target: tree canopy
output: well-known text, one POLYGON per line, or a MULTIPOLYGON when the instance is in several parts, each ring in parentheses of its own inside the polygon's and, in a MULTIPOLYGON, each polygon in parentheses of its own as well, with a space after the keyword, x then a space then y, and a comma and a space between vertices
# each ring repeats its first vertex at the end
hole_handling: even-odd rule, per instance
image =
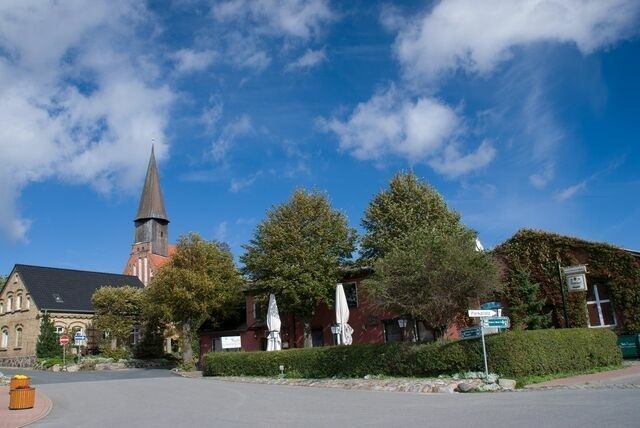
POLYGON ((494 291, 499 285, 498 271, 492 256, 475 250, 476 233, 462 224, 457 213, 449 209, 441 196, 427 184, 419 181, 412 173, 396 175, 391 181, 389 189, 381 192, 372 201, 367 209, 363 222, 366 232, 363 242, 363 257, 373 264, 374 274, 364 283, 371 294, 380 304, 401 314, 425 321, 437 335, 442 335, 454 320, 469 308, 471 301, 494 291))
MULTIPOLYGON (((259 225, 249 244, 244 247, 246 251, 240 259, 244 264, 243 271, 252 282, 253 289, 259 292, 274 292, 277 298, 279 307, 282 312, 300 316, 304 320, 309 320, 318 301, 331 302, 335 291, 335 287, 341 276, 339 268, 342 263, 350 258, 355 248, 356 234, 355 230, 349 227, 346 216, 332 208, 325 194, 298 189, 293 193, 288 201, 269 210, 266 219, 259 225)), ((311 330, 305 329, 307 339, 311 330)))
POLYGON ((459 214, 449 209, 446 203, 439 193, 426 183, 419 180, 412 172, 396 174, 389 183, 389 188, 378 193, 368 205, 361 223, 366 233, 362 236, 361 251, 363 259, 372 260, 383 256, 410 235, 419 229, 427 228, 433 231, 444 231, 458 228, 460 221, 459 214))
POLYGON ((125 349, 129 347, 128 340, 134 327, 140 323, 142 310, 143 289, 129 286, 104 286, 95 291, 91 300, 95 310, 94 324, 96 328, 108 333, 108 339, 112 346, 102 346, 108 348, 118 348, 125 349))
POLYGON ((207 241, 193 233, 186 236, 181 236, 177 243, 177 249, 170 262, 158 272, 145 292, 145 310, 148 318, 157 318, 166 323, 174 323, 181 331, 184 364, 189 365, 193 363, 192 335, 204 321, 215 313, 219 317, 224 317, 226 313, 234 310, 242 299, 242 280, 234 264, 233 257, 227 245, 216 241, 207 241))

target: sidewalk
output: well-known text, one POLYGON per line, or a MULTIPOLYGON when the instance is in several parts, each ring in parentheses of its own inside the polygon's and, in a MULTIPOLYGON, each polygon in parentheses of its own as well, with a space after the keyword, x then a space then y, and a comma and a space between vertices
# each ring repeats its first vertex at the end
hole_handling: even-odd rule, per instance
POLYGON ((17 428, 25 426, 46 416, 52 408, 52 401, 45 395, 39 392, 36 386, 36 393, 34 405, 33 409, 9 410, 9 386, 0 386, 0 428, 17 428))
POLYGON ((621 387, 640 388, 640 361, 634 360, 625 362, 626 367, 622 369, 564 378, 528 385, 524 388, 530 389, 564 388, 621 387))

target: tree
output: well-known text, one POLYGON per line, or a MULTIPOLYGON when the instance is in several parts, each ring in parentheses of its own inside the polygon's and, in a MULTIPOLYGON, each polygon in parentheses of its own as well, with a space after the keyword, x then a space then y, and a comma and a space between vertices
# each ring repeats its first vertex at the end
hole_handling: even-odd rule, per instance
POLYGON ((226 313, 233 310, 242 299, 242 281, 233 261, 233 257, 227 245, 214 241, 205 241, 197 233, 179 237, 176 252, 169 263, 162 268, 145 291, 145 318, 156 318, 167 324, 173 323, 181 332, 184 367, 191 367, 193 360, 192 338, 202 323, 213 313, 218 317, 224 317, 226 313))
POLYGON ((365 231, 361 247, 362 258, 366 261, 374 260, 384 255, 417 229, 428 228, 433 231, 445 231, 455 229, 460 225, 460 215, 454 211, 449 210, 446 203, 440 195, 429 185, 420 181, 412 172, 397 174, 391 179, 388 190, 382 191, 376 195, 367 208, 361 223, 365 231))
POLYGON ((368 207, 362 222, 365 232, 362 242, 362 257, 374 267, 374 274, 363 284, 380 304, 401 314, 425 321, 432 328, 437 336, 441 336, 455 319, 467 310, 471 301, 495 290, 499 285, 498 272, 494 261, 489 254, 475 250, 476 233, 461 224, 459 214, 449 209, 443 198, 427 184, 422 182, 412 173, 399 173, 392 178, 389 188, 376 195, 368 207))
POLYGON ((516 329, 541 329, 549 327, 551 323, 551 312, 544 313, 546 303, 544 298, 540 294, 540 284, 532 281, 530 272, 523 268, 516 268, 509 277, 502 294, 508 306, 512 326, 516 329))
POLYGON ((45 313, 42 317, 40 325, 40 332, 36 346, 36 354, 38 358, 49 358, 61 356, 61 347, 59 343, 59 337, 56 332, 54 324, 50 319, 49 314, 45 313))
POLYGON ((95 310, 95 315, 93 321, 95 327, 100 330, 108 333, 107 338, 109 345, 105 343, 102 347, 108 349, 129 349, 129 338, 134 327, 138 325, 141 321, 143 290, 132 286, 104 286, 96 290, 93 295, 91 300, 95 310))
POLYGON ((355 246, 356 231, 348 226, 346 215, 333 209, 324 194, 317 192, 307 192, 299 188, 292 195, 288 201, 269 210, 266 219, 258 226, 252 241, 244 247, 246 251, 240 259, 244 264, 243 271, 252 282, 254 290, 275 293, 279 307, 282 311, 302 318, 305 325, 305 346, 311 346, 311 328, 309 323, 315 307, 319 301, 332 302, 336 284, 341 277, 339 267, 346 260, 350 258, 355 246))

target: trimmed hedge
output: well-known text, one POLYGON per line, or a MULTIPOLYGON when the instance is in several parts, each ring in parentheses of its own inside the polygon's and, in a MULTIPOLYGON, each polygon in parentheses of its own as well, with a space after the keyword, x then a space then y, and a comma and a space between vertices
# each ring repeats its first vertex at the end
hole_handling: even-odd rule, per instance
MULTIPOLYGON (((283 365, 288 377, 318 378, 337 377, 361 377, 367 375, 403 376, 408 377, 428 377, 470 371, 484 370, 480 339, 445 343, 415 344, 405 343, 383 344, 370 344, 286 350, 278 352, 251 352, 211 353, 205 355, 203 371, 205 376, 275 376, 279 374, 279 366, 283 365)), ((505 376, 517 377, 586 370, 598 367, 621 364, 622 358, 614 333, 608 330, 580 329, 514 331, 486 337, 488 358, 490 371, 505 376)))

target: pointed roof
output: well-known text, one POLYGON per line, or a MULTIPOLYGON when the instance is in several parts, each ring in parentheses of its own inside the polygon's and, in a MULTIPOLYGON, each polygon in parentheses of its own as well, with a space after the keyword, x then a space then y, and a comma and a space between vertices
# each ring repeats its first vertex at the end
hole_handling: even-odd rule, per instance
POLYGON ((12 272, 17 272, 20 276, 32 299, 40 310, 46 310, 54 312, 93 312, 94 308, 91 302, 91 297, 98 288, 105 286, 119 287, 127 285, 138 288, 145 288, 136 276, 48 267, 16 264, 12 272))
POLYGON ((169 221, 165 208, 162 191, 160 184, 156 163, 153 145, 147 171, 146 177, 143 189, 137 214, 135 220, 154 219, 159 219, 169 221))

